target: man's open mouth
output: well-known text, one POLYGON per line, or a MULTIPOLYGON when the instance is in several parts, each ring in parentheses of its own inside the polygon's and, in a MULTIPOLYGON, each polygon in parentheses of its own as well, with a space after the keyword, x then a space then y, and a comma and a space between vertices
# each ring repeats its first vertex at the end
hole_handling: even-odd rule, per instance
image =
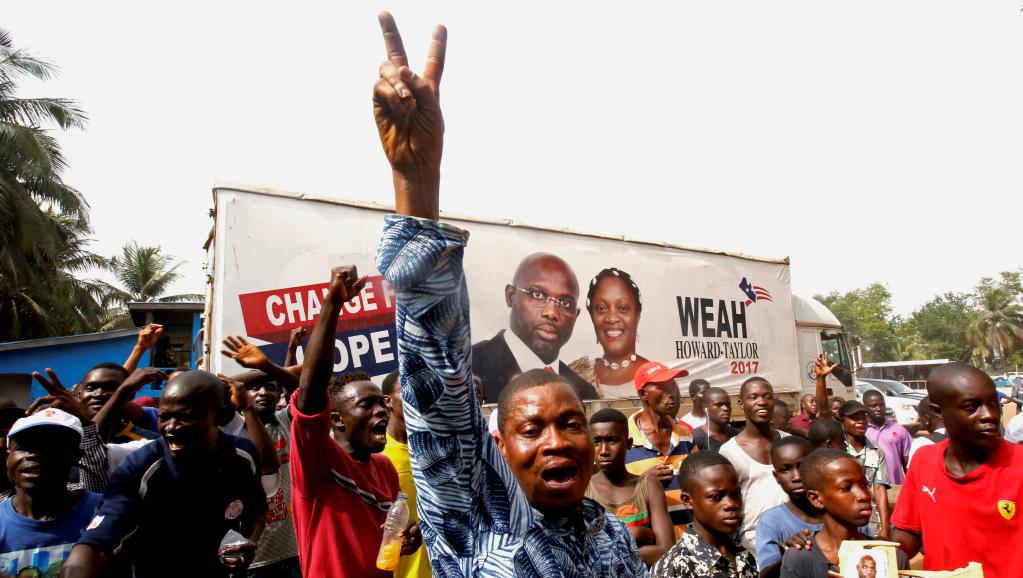
POLYGON ((379 421, 372 426, 371 425, 370 431, 375 441, 382 443, 386 443, 386 433, 388 420, 384 419, 379 421))
POLYGON ((567 489, 575 485, 579 471, 578 467, 573 464, 566 464, 546 468, 541 474, 541 478, 548 487, 552 489, 567 489))
POLYGON ((174 453, 178 453, 188 448, 188 444, 187 440, 177 436, 168 435, 164 437, 170 450, 174 453))

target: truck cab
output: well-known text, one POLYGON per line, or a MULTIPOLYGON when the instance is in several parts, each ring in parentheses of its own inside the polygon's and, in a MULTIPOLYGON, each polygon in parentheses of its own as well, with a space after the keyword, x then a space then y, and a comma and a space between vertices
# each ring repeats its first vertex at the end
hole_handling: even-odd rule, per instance
POLYGON ((840 396, 847 400, 856 399, 855 378, 856 362, 850 346, 850 337, 834 314, 821 303, 813 299, 806 299, 793 294, 792 299, 796 329, 797 350, 799 358, 801 395, 815 392, 815 380, 814 363, 819 354, 825 352, 829 353, 831 362, 838 363, 839 367, 827 379, 829 396, 840 396))

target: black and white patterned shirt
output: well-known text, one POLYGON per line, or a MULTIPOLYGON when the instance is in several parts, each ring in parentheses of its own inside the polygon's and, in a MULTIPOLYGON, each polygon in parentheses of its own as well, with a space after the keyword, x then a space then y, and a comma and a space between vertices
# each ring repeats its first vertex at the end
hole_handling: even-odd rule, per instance
POLYGON ((593 500, 583 498, 581 526, 568 519, 551 518, 532 507, 489 431, 472 386, 469 298, 461 261, 469 232, 435 221, 389 215, 377 258, 377 266, 397 292, 396 325, 403 402, 421 528, 434 576, 486 578, 639 578, 650 576, 633 539, 624 524, 593 500))
POLYGON ((651 573, 654 578, 758 578, 757 565, 753 553, 735 541, 735 562, 734 567, 729 559, 700 537, 691 525, 679 540, 653 567, 651 573))

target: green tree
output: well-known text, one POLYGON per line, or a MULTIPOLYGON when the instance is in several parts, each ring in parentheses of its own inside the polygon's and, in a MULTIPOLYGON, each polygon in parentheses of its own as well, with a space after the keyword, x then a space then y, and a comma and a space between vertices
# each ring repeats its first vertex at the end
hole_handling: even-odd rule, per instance
POLYGON ((940 359, 944 358, 964 362, 969 361, 972 355, 973 346, 966 338, 966 329, 973 311, 972 296, 967 293, 947 292, 934 298, 912 313, 900 328, 899 341, 907 340, 918 345, 917 356, 906 359, 940 359))
POLYGON ((1002 371, 1006 370, 1006 360, 1023 342, 1023 307, 1017 302, 1011 287, 986 285, 982 280, 977 293, 977 310, 973 312, 966 328, 966 337, 976 349, 990 351, 992 359, 1000 360, 1002 371))
POLYGON ((829 308, 849 331, 860 338, 865 362, 892 360, 896 333, 901 320, 892 314, 891 294, 887 287, 879 283, 874 283, 865 288, 853 290, 845 293, 833 292, 826 295, 817 295, 813 297, 829 308))
POLYGON ((120 255, 116 255, 104 262, 103 267, 113 274, 120 286, 98 281, 103 293, 102 304, 109 309, 103 330, 133 326, 126 304, 130 302, 168 302, 199 301, 203 299, 202 295, 196 294, 165 295, 170 286, 182 276, 178 271, 183 262, 175 263, 173 257, 161 253, 160 247, 139 246, 134 240, 123 247, 120 255))
POLYGON ((975 294, 979 300, 984 292, 993 289, 1003 289, 1009 293, 1013 301, 1018 303, 1023 301, 1023 271, 1018 270, 1016 271, 1003 271, 996 277, 983 277, 980 281, 975 289, 975 294))
POLYGON ((67 165, 59 146, 47 127, 55 126, 61 129, 82 128, 87 118, 72 100, 56 98, 22 98, 18 96, 17 81, 26 78, 48 81, 57 71, 52 64, 21 49, 15 49, 9 32, 0 28, 0 340, 25 339, 93 330, 98 319, 95 286, 74 277, 97 260, 86 248, 90 231, 87 204, 77 190, 63 182, 61 174, 67 165))

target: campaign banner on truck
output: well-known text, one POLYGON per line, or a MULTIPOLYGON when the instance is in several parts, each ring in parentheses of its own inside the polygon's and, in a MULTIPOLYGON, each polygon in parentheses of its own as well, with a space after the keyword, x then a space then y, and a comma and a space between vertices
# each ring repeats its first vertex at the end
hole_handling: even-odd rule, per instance
MULTIPOLYGON (((502 387, 516 375, 531 368, 547 368, 567 378, 587 399, 635 397, 633 378, 637 367, 651 359, 688 370, 689 376, 680 379, 682 387, 700 377, 735 394, 743 380, 757 374, 774 383, 776 391, 799 391, 798 366, 788 264, 783 260, 769 260, 500 223, 446 217, 442 220, 471 232, 463 261, 470 295, 473 371, 482 379, 488 402, 495 402, 502 387)), ((212 276, 210 316, 206 323, 207 368, 232 373, 242 369, 220 353, 220 342, 227 335, 242 335, 260 346, 274 361, 283 362, 292 329, 312 327, 318 317, 332 265, 353 264, 370 280, 360 295, 344 306, 337 325, 334 372, 358 370, 380 377, 398 366, 393 322, 396 295, 373 265, 386 209, 286 193, 218 187, 214 192, 216 216, 207 265, 212 276)))

